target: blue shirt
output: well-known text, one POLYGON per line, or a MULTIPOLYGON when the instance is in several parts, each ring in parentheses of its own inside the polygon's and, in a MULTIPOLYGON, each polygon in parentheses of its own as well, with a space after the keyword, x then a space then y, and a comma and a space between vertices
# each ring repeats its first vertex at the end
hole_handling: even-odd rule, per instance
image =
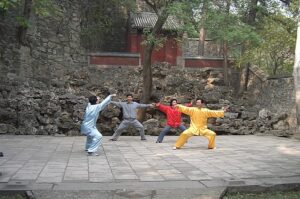
POLYGON ((110 95, 104 99, 100 104, 97 104, 91 105, 89 102, 86 108, 83 121, 81 125, 81 133, 83 134, 87 134, 93 130, 91 129, 95 129, 96 128, 96 124, 100 111, 102 111, 110 102, 112 97, 110 95))

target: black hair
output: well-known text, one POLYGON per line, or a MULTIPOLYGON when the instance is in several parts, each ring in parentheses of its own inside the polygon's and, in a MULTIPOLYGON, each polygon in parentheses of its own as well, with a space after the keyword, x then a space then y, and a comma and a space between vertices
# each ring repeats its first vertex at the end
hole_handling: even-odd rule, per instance
POLYGON ((196 98, 196 99, 195 103, 196 102, 199 100, 201 100, 201 103, 204 104, 205 104, 205 101, 204 100, 200 98, 196 98))
POLYGON ((171 99, 170 102, 170 106, 172 106, 173 101, 176 101, 177 103, 177 99, 171 99))
POLYGON ((92 105, 96 104, 97 100, 97 96, 90 96, 89 99, 90 104, 92 105))
POLYGON ((129 93, 125 95, 127 96, 126 97, 130 96, 133 97, 133 95, 129 93))

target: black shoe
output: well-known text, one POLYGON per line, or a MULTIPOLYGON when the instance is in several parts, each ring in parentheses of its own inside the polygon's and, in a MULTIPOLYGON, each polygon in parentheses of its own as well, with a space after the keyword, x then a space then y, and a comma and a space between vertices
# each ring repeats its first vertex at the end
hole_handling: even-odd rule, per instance
POLYGON ((141 141, 147 141, 147 139, 146 138, 142 138, 141 141))
POLYGON ((98 156, 100 155, 95 152, 87 152, 87 155, 90 156, 98 156))
POLYGON ((160 141, 156 141, 156 143, 163 143, 160 141))
POLYGON ((109 139, 109 141, 118 141, 115 139, 109 139))

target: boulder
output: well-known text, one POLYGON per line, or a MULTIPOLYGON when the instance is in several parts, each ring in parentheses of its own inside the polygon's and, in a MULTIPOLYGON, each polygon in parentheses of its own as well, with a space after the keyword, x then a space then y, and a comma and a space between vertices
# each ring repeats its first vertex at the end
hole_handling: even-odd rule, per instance
POLYGON ((4 124, 0 123, 0 134, 7 134, 8 133, 8 129, 7 124, 4 124))

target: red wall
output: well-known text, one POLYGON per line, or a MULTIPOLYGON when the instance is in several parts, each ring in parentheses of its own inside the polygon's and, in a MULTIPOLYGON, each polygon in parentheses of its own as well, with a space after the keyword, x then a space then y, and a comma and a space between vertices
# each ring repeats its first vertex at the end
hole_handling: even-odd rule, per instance
POLYGON ((122 65, 135 66, 139 66, 139 58, 137 57, 127 57, 109 56, 102 56, 92 55, 94 56, 90 56, 90 64, 101 65, 122 65))
MULTIPOLYGON (((159 62, 167 62, 171 64, 176 65, 177 61, 177 57, 182 55, 180 47, 177 43, 174 38, 168 38, 163 47, 162 46, 159 50, 155 49, 154 49, 152 53, 151 60, 152 63, 159 62)), ((128 39, 128 48, 129 52, 136 53, 140 53, 141 55, 141 60, 143 63, 144 57, 144 45, 142 45, 143 40, 142 35, 142 33, 138 32, 136 33, 130 33, 128 39)))
POLYGON ((204 59, 206 58, 201 59, 185 58, 185 67, 199 68, 204 67, 222 67, 223 65, 223 60, 221 59, 218 60, 214 59, 204 59))
MULTIPOLYGON (((101 65, 110 65, 123 66, 121 65, 128 66, 139 66, 140 62, 139 57, 134 57, 123 55, 124 56, 110 55, 90 55, 89 60, 90 58, 90 64, 101 65)), ((223 59, 210 59, 200 58, 202 59, 196 58, 185 58, 184 61, 184 67, 198 68, 207 67, 222 67, 223 63, 223 59)), ((171 48, 170 47, 170 52, 164 48, 165 49, 160 49, 160 51, 154 52, 152 55, 152 59, 158 61, 158 60, 167 61, 170 63, 175 64, 176 60, 174 60, 173 54, 175 50, 171 48)), ((231 61, 228 65, 232 65, 231 61)))

